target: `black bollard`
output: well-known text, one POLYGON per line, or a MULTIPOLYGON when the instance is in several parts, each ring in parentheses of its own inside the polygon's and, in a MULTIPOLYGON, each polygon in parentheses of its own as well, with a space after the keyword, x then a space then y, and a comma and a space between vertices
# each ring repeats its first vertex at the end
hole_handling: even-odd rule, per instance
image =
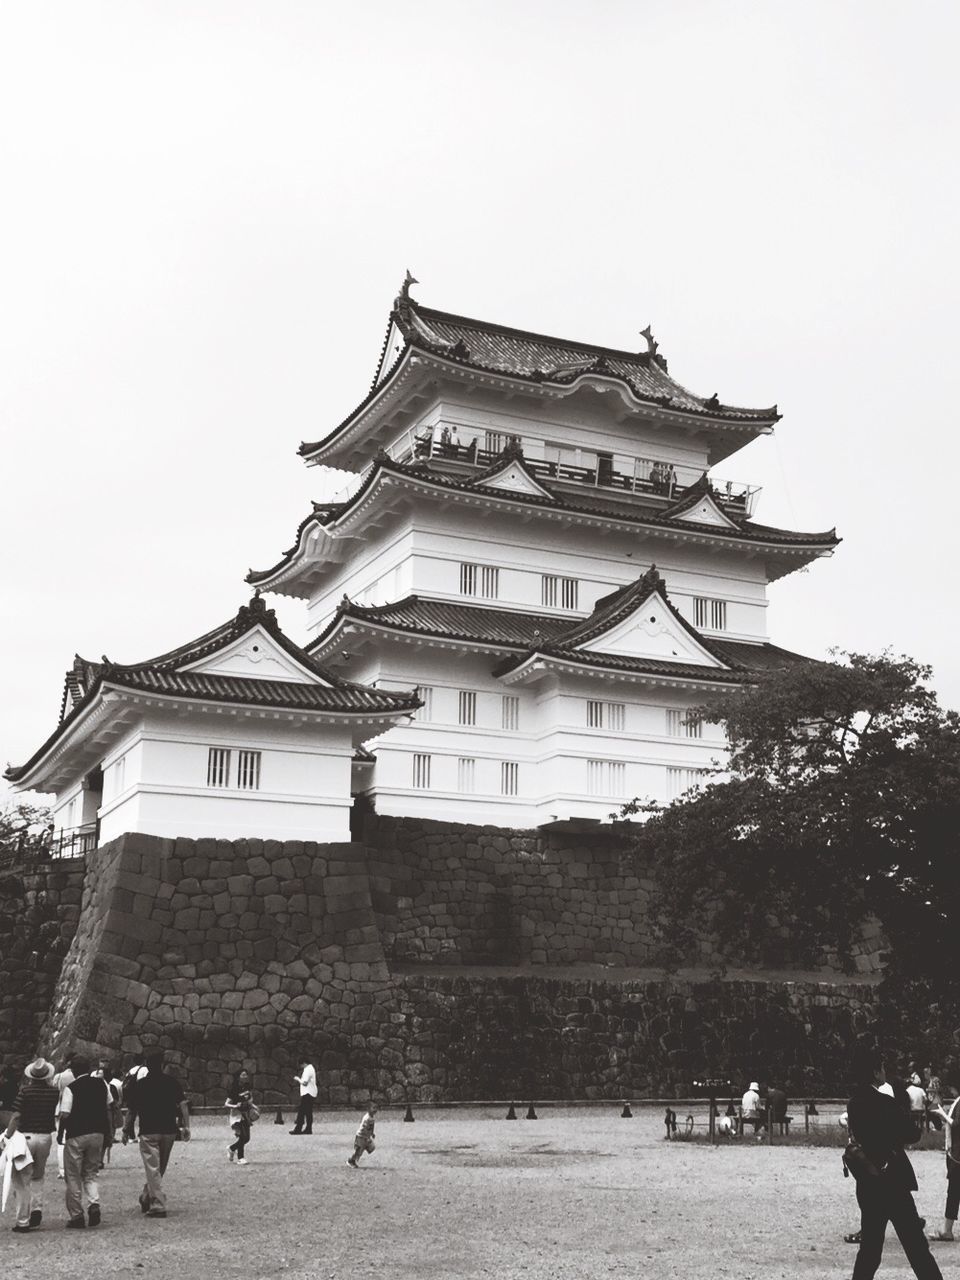
POLYGON ((814 1116, 819 1114, 813 1100, 810 1100, 807 1105, 807 1111, 808 1115, 814 1116))
POLYGON ((526 1119, 531 1120, 537 1120, 538 1118, 532 1101, 529 1105, 528 1110, 526 1114, 526 1119))
POLYGON ((403 1118, 404 1122, 414 1122, 415 1117, 414 1117, 411 1104, 408 1103, 406 1107, 406 1111, 403 1118))
POLYGON ((733 1099, 731 1099, 725 1113, 727 1117, 737 1116, 737 1109, 733 1099))
POLYGON ((511 1102, 509 1106, 508 1111, 505 1118, 508 1120, 516 1120, 517 1118, 516 1112, 514 1103, 511 1102))
POLYGON ((276 1125, 283 1125, 285 1122, 281 1110, 278 1106, 276 1113, 274 1123, 276 1125))
POLYGON ((625 1101, 621 1113, 621 1118, 632 1118, 633 1114, 629 1102, 625 1101))

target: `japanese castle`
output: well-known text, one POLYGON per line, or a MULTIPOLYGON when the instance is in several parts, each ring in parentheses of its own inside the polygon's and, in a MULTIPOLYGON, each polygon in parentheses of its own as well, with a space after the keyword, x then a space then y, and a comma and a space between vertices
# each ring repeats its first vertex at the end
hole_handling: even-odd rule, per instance
POLYGON ((412 299, 409 273, 392 309, 371 390, 342 423, 298 450, 307 464, 351 472, 354 480, 333 500, 316 503, 297 528, 294 544, 273 566, 247 574, 256 595, 232 621, 172 652, 135 667, 77 659, 67 676, 61 724, 29 762, 5 774, 17 787, 55 792, 57 826, 66 832, 95 823, 100 841, 132 829, 164 835, 348 840, 351 805, 391 814, 529 829, 571 819, 606 820, 632 797, 668 802, 699 782, 725 749, 720 729, 688 718, 688 711, 711 694, 806 659, 770 643, 765 632, 767 584, 835 550, 836 532, 797 533, 756 522, 757 488, 713 475, 712 470, 779 421, 777 408, 743 408, 696 396, 674 381, 649 328, 643 352, 630 352, 537 334, 431 309, 412 299), (303 599, 309 638, 301 648, 281 632, 261 593, 303 599))

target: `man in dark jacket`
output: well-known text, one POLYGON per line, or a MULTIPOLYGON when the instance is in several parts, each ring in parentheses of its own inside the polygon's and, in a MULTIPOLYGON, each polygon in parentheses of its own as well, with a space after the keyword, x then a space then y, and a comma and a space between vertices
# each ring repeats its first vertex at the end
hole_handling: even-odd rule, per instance
POLYGON ((146 1181, 139 1198, 141 1211, 151 1218, 167 1218, 166 1199, 162 1182, 179 1128, 184 1140, 190 1139, 189 1114, 182 1087, 177 1080, 163 1072, 163 1055, 159 1053, 146 1057, 147 1072, 137 1082, 130 1096, 122 1137, 125 1145, 134 1135, 134 1122, 139 1117, 139 1143, 146 1181))
POLYGON ((942 1280, 941 1272, 930 1252, 912 1194, 917 1188, 915 1174, 903 1147, 913 1135, 909 1111, 902 1099, 879 1090, 886 1080, 882 1054, 872 1047, 860 1047, 854 1066, 854 1076, 857 1086, 847 1105, 849 1134, 863 1149, 875 1172, 857 1176, 856 1193, 861 1212, 861 1236, 852 1280, 872 1280, 880 1265, 887 1222, 892 1223, 918 1280, 942 1280))
POLYGON ((74 1056, 72 1067, 75 1078, 64 1090, 60 1102, 58 1142, 64 1144, 64 1165, 66 1184, 66 1206, 69 1214, 68 1227, 80 1228, 100 1225, 101 1215, 97 1177, 101 1167, 104 1146, 111 1134, 109 1110, 110 1096, 108 1087, 104 1079, 90 1076, 91 1064, 87 1057, 74 1056), (87 1219, 85 1223, 83 1208, 83 1195, 88 1200, 87 1219))

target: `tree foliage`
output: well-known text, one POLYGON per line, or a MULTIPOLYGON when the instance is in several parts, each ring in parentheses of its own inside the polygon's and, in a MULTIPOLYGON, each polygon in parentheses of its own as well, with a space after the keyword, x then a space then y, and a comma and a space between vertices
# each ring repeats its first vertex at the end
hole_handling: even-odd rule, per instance
POLYGON ((755 688, 727 695, 695 709, 694 718, 722 723, 730 746, 726 777, 653 814, 635 835, 639 850, 655 869, 657 906, 662 923, 666 959, 688 956, 698 937, 711 932, 730 955, 746 960, 775 959, 779 949, 796 963, 797 929, 787 923, 800 921, 810 960, 826 945, 848 955, 852 937, 869 914, 880 918, 901 962, 921 972, 941 962, 956 935, 960 881, 960 718, 941 708, 927 683, 931 670, 904 656, 848 654, 835 662, 806 664, 764 677, 755 688))
POLYGON ((0 811, 0 853, 13 855, 26 846, 31 847, 43 839, 50 826, 51 814, 49 809, 23 800, 15 800, 4 804, 0 811))

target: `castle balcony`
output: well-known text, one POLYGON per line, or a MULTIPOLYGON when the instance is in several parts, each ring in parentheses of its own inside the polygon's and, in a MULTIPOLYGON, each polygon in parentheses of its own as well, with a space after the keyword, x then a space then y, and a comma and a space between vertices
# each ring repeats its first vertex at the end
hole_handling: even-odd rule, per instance
MULTIPOLYGON (((462 429, 439 424, 433 428, 409 429, 386 450, 394 461, 405 463, 428 458, 431 464, 465 476, 491 467, 507 445, 520 445, 528 471, 561 491, 597 490, 608 496, 634 495, 666 507, 701 478, 704 469, 646 456, 569 447, 529 433, 513 434, 462 429)), ((760 491, 760 487, 710 476, 711 483, 722 504, 734 514, 752 517, 760 491)))
POLYGON ((20 830, 0 852, 0 866, 13 865, 25 861, 35 862, 50 859, 75 858, 97 849, 99 841, 99 821, 68 829, 55 829, 51 826, 42 831, 34 831, 27 827, 20 830))

